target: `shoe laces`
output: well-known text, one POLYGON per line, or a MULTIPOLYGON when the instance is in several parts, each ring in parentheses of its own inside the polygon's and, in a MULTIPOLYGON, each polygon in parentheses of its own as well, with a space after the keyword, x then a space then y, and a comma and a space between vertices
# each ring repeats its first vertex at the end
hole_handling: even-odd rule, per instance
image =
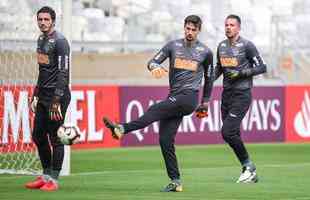
POLYGON ((173 190, 171 189, 175 189, 178 185, 177 183, 173 182, 169 183, 166 187, 166 189, 173 190))
POLYGON ((248 171, 252 173, 253 172, 256 170, 255 166, 246 166, 242 167, 242 173, 245 173, 243 172, 248 171))

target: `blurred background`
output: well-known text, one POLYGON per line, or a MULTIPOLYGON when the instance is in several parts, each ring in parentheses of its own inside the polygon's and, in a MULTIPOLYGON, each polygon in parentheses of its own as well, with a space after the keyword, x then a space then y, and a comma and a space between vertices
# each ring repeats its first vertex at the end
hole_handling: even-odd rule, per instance
MULTIPOLYGON (((190 14, 198 14, 203 20, 203 25, 200 40, 205 43, 215 52, 217 44, 224 39, 224 20, 227 15, 233 13, 239 15, 242 20, 242 31, 241 35, 253 41, 257 46, 268 65, 268 73, 257 79, 257 84, 277 85, 282 84, 301 84, 310 82, 310 73, 308 69, 310 62, 310 2, 306 0, 289 0, 281 2, 274 0, 219 0, 169 0, 74 0, 70 1, 50 0, 18 0, 14 1, 0 0, 0 51, 19 52, 31 52, 35 50, 36 40, 39 34, 37 26, 35 13, 41 6, 46 5, 52 6, 57 11, 57 29, 63 30, 62 24, 65 5, 69 3, 70 21, 64 26, 72 32, 68 37, 72 40, 73 60, 73 66, 72 77, 73 83, 86 83, 140 85, 166 85, 168 80, 151 80, 145 66, 148 59, 168 41, 179 38, 183 36, 183 19, 190 14)), ((30 74, 34 74, 32 69, 30 74)), ((26 62, 22 60, 17 62, 26 62)), ((219 80, 216 84, 220 84, 219 80)))

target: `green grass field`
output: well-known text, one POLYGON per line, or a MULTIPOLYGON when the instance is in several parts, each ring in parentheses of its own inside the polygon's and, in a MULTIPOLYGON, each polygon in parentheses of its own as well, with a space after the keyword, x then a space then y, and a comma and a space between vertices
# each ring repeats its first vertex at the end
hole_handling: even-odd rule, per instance
POLYGON ((45 193, 40 191, 24 189, 23 184, 34 177, 27 176, 7 175, 0 175, 0 200, 38 199, 47 200, 52 199, 62 200, 66 199, 79 200, 168 200, 203 200, 207 199, 226 200, 242 199, 273 200, 305 200, 310 199, 310 144, 248 144, 248 149, 257 166, 260 179, 258 184, 236 184, 235 180, 240 175, 240 166, 227 145, 190 146, 177 146, 177 153, 181 170, 184 187, 184 193, 162 193, 158 191, 169 182, 163 163, 159 147, 109 149, 72 151, 72 176, 62 177, 60 181, 61 190, 51 193, 45 193))

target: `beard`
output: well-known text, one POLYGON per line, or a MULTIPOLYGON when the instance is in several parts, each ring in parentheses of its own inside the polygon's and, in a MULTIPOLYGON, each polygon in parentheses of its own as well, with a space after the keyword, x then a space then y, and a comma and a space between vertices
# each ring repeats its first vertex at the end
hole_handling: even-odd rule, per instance
POLYGON ((226 32, 225 34, 227 38, 233 38, 234 36, 235 35, 230 32, 228 33, 226 32))
POLYGON ((186 40, 189 42, 193 41, 195 39, 191 36, 186 36, 186 40))
POLYGON ((53 26, 52 25, 48 26, 42 25, 39 27, 41 32, 45 34, 50 32, 51 31, 53 26))

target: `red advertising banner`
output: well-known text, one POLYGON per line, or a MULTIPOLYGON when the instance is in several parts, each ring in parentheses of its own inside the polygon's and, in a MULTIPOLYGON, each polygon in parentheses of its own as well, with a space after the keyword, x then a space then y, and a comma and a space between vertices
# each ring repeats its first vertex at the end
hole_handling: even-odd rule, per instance
POLYGON ((0 88, 0 153, 17 152, 28 152, 34 150, 35 146, 32 142, 31 135, 31 127, 33 120, 33 114, 29 108, 30 98, 32 94, 32 87, 28 85, 20 86, 13 86, 1 85, 0 88))
MULTIPOLYGON (((115 120, 119 120, 119 88, 116 86, 73 86, 71 93, 71 100, 66 117, 66 121, 65 123, 78 126, 81 131, 81 136, 80 143, 73 146, 75 148, 87 148, 110 147, 120 147, 120 142, 112 138, 110 133, 109 135, 102 122, 102 117, 106 115, 115 120)), ((8 86, 2 85, 0 88, 0 152, 20 152, 33 150, 34 146, 31 137, 33 118, 33 114, 29 108, 30 101, 32 94, 32 86, 8 86)))
MULTIPOLYGON (((102 116, 109 116, 112 120, 126 122, 134 119, 144 113, 149 106, 166 97, 167 93, 167 87, 127 87, 90 85, 77 85, 72 88, 71 96, 72 95, 70 106, 67 113, 66 119, 66 123, 76 125, 80 128, 82 135, 80 142, 72 147, 77 149, 86 148, 100 148, 126 146, 136 146, 153 144, 157 144, 158 136, 158 123, 155 123, 145 129, 136 131, 128 135, 120 142, 112 138, 111 135, 102 123, 102 116)), ((241 126, 243 137, 246 142, 279 142, 283 141, 294 142, 310 142, 310 86, 290 86, 288 87, 258 87, 253 89, 253 101, 250 109, 241 126)), ((34 146, 31 139, 33 116, 29 109, 30 98, 32 94, 32 86, 10 86, 2 85, 0 88, 0 152, 20 152, 32 150, 34 146)), ((200 120, 197 119, 192 115, 185 117, 178 131, 177 143, 182 144, 223 143, 220 133, 222 123, 220 119, 220 95, 221 91, 218 87, 214 89, 213 96, 210 106, 210 117, 200 120)))
POLYGON ((102 120, 103 116, 107 116, 111 117, 111 119, 119 121, 119 88, 116 86, 73 86, 71 94, 71 100, 68 114, 66 119, 72 124, 76 125, 81 129, 81 135, 80 142, 72 147, 77 148, 88 148, 111 147, 116 147, 120 146, 120 142, 112 138, 111 134, 106 131, 108 131, 103 124, 102 120))
POLYGON ((287 86, 286 89, 286 142, 310 142, 310 86, 287 86))

